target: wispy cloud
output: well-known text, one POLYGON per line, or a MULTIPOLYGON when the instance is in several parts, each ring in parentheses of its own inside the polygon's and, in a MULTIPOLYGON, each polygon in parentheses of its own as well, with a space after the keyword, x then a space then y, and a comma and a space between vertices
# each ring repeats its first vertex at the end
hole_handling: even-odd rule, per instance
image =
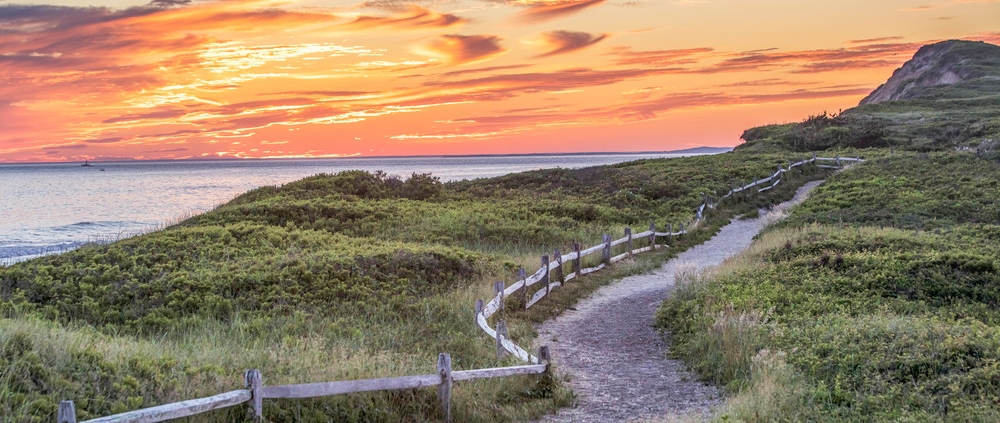
POLYGON ((589 8, 604 4, 606 0, 541 0, 537 1, 527 0, 512 0, 507 3, 529 6, 519 14, 519 19, 523 21, 537 23, 551 20, 559 18, 582 11, 589 8))
POLYGON ((589 47, 607 38, 608 34, 595 35, 584 32, 562 31, 561 30, 548 32, 541 35, 542 40, 546 51, 539 57, 548 57, 572 52, 589 47))
POLYGON ((482 61, 501 54, 508 50, 500 45, 501 38, 493 35, 463 35, 451 34, 438 37, 416 51, 444 60, 452 64, 459 64, 477 61, 482 61))
POLYGON ((417 5, 410 4, 404 12, 388 16, 360 16, 340 27, 356 30, 366 30, 375 28, 406 29, 433 28, 445 28, 467 23, 467 19, 451 14, 446 14, 433 11, 417 5))

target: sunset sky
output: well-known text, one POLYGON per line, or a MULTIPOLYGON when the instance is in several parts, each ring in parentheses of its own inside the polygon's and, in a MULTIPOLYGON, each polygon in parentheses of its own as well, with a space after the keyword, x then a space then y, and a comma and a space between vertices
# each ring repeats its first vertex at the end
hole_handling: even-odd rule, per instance
POLYGON ((734 146, 745 127, 800 120, 810 114, 849 108, 886 79, 923 44, 954 38, 1000 42, 1000 0, 864 0, 816 1, 794 0, 177 0, 52 0, 45 2, 0 0, 0 162, 213 158, 308 157, 610 151, 659 151, 704 146, 734 146))

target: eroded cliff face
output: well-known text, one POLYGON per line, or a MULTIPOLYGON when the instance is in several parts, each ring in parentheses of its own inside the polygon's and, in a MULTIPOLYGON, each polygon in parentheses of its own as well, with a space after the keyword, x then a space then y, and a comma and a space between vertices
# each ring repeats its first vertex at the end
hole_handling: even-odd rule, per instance
POLYGON ((980 42, 950 40, 921 47, 911 60, 895 71, 889 79, 861 101, 860 105, 872 104, 888 101, 917 98, 929 87, 953 84, 990 76, 975 64, 983 58, 991 62, 1000 56, 1000 47, 980 42))

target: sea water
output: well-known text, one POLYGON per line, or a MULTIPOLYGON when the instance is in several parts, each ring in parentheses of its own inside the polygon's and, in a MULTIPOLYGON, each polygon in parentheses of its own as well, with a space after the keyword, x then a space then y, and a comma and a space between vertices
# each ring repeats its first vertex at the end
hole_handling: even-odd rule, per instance
POLYGON ((430 173, 444 181, 481 178, 543 168, 578 168, 650 158, 677 157, 683 154, 661 153, 657 154, 618 154, 434 157, 310 159, 129 162, 103 162, 84 167, 79 163, 39 164, 0 164, 0 266, 44 255, 68 251, 89 242, 108 242, 151 231, 190 216, 210 210, 244 192, 261 186, 285 184, 311 175, 352 170, 382 171, 405 178, 414 173, 430 173))

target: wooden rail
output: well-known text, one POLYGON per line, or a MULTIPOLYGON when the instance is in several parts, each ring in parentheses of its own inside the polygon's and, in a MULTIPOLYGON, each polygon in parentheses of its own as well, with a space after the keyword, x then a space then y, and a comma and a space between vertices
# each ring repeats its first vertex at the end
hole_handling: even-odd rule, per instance
MULTIPOLYGON (((489 302, 477 301, 474 309, 476 324, 488 335, 496 341, 498 358, 508 353, 528 363, 538 363, 538 357, 532 355, 525 349, 508 339, 506 324, 501 318, 494 327, 490 325, 489 318, 505 309, 505 299, 520 294, 525 308, 529 308, 540 301, 554 289, 577 277, 598 271, 609 265, 637 254, 661 248, 668 245, 655 243, 657 238, 670 239, 688 234, 684 224, 680 222, 678 231, 673 231, 673 226, 669 224, 667 232, 657 232, 654 224, 650 224, 649 231, 633 234, 630 228, 625 228, 625 237, 613 240, 605 234, 601 243, 582 250, 576 244, 573 252, 562 254, 558 249, 553 256, 558 260, 553 260, 547 255, 541 257, 541 266, 532 276, 526 276, 526 270, 519 269, 517 281, 505 288, 503 280, 495 284, 495 295, 489 302), (602 253, 602 262, 599 266, 581 269, 580 260, 584 257, 596 254, 602 253), (648 246, 635 249, 631 248, 634 240, 648 239, 648 246), (611 248, 625 244, 627 248, 624 252, 611 257, 611 248), (575 270, 567 274, 563 275, 563 266, 571 262, 575 270), (540 282, 543 286, 531 294, 528 288, 540 282), (557 274, 557 280, 550 280, 553 273, 557 274)), ((769 176, 744 185, 734 187, 719 199, 724 199, 756 187, 753 192, 762 192, 775 188, 780 182, 783 174, 797 167, 821 161, 826 162, 835 162, 834 166, 816 165, 820 167, 842 168, 848 163, 857 163, 865 161, 859 158, 818 158, 814 153, 813 158, 799 161, 783 167, 779 164, 775 172, 769 176)), ((715 201, 711 198, 707 198, 695 211, 694 225, 700 222, 706 209, 714 209, 715 201)))
MULTIPOLYGON (((365 392, 415 389, 438 386, 438 395, 446 422, 451 422, 451 391, 453 382, 521 375, 538 375, 545 374, 550 371, 548 346, 539 349, 540 363, 534 365, 452 371, 450 354, 442 353, 438 356, 437 373, 413 376, 272 386, 264 386, 260 370, 248 370, 245 374, 245 388, 209 397, 168 404, 84 421, 79 423, 153 423, 192 416, 211 411, 248 403, 256 422, 263 421, 263 399, 297 399, 323 397, 365 392)), ((77 423, 74 403, 70 401, 61 401, 57 415, 57 423, 77 423)))

